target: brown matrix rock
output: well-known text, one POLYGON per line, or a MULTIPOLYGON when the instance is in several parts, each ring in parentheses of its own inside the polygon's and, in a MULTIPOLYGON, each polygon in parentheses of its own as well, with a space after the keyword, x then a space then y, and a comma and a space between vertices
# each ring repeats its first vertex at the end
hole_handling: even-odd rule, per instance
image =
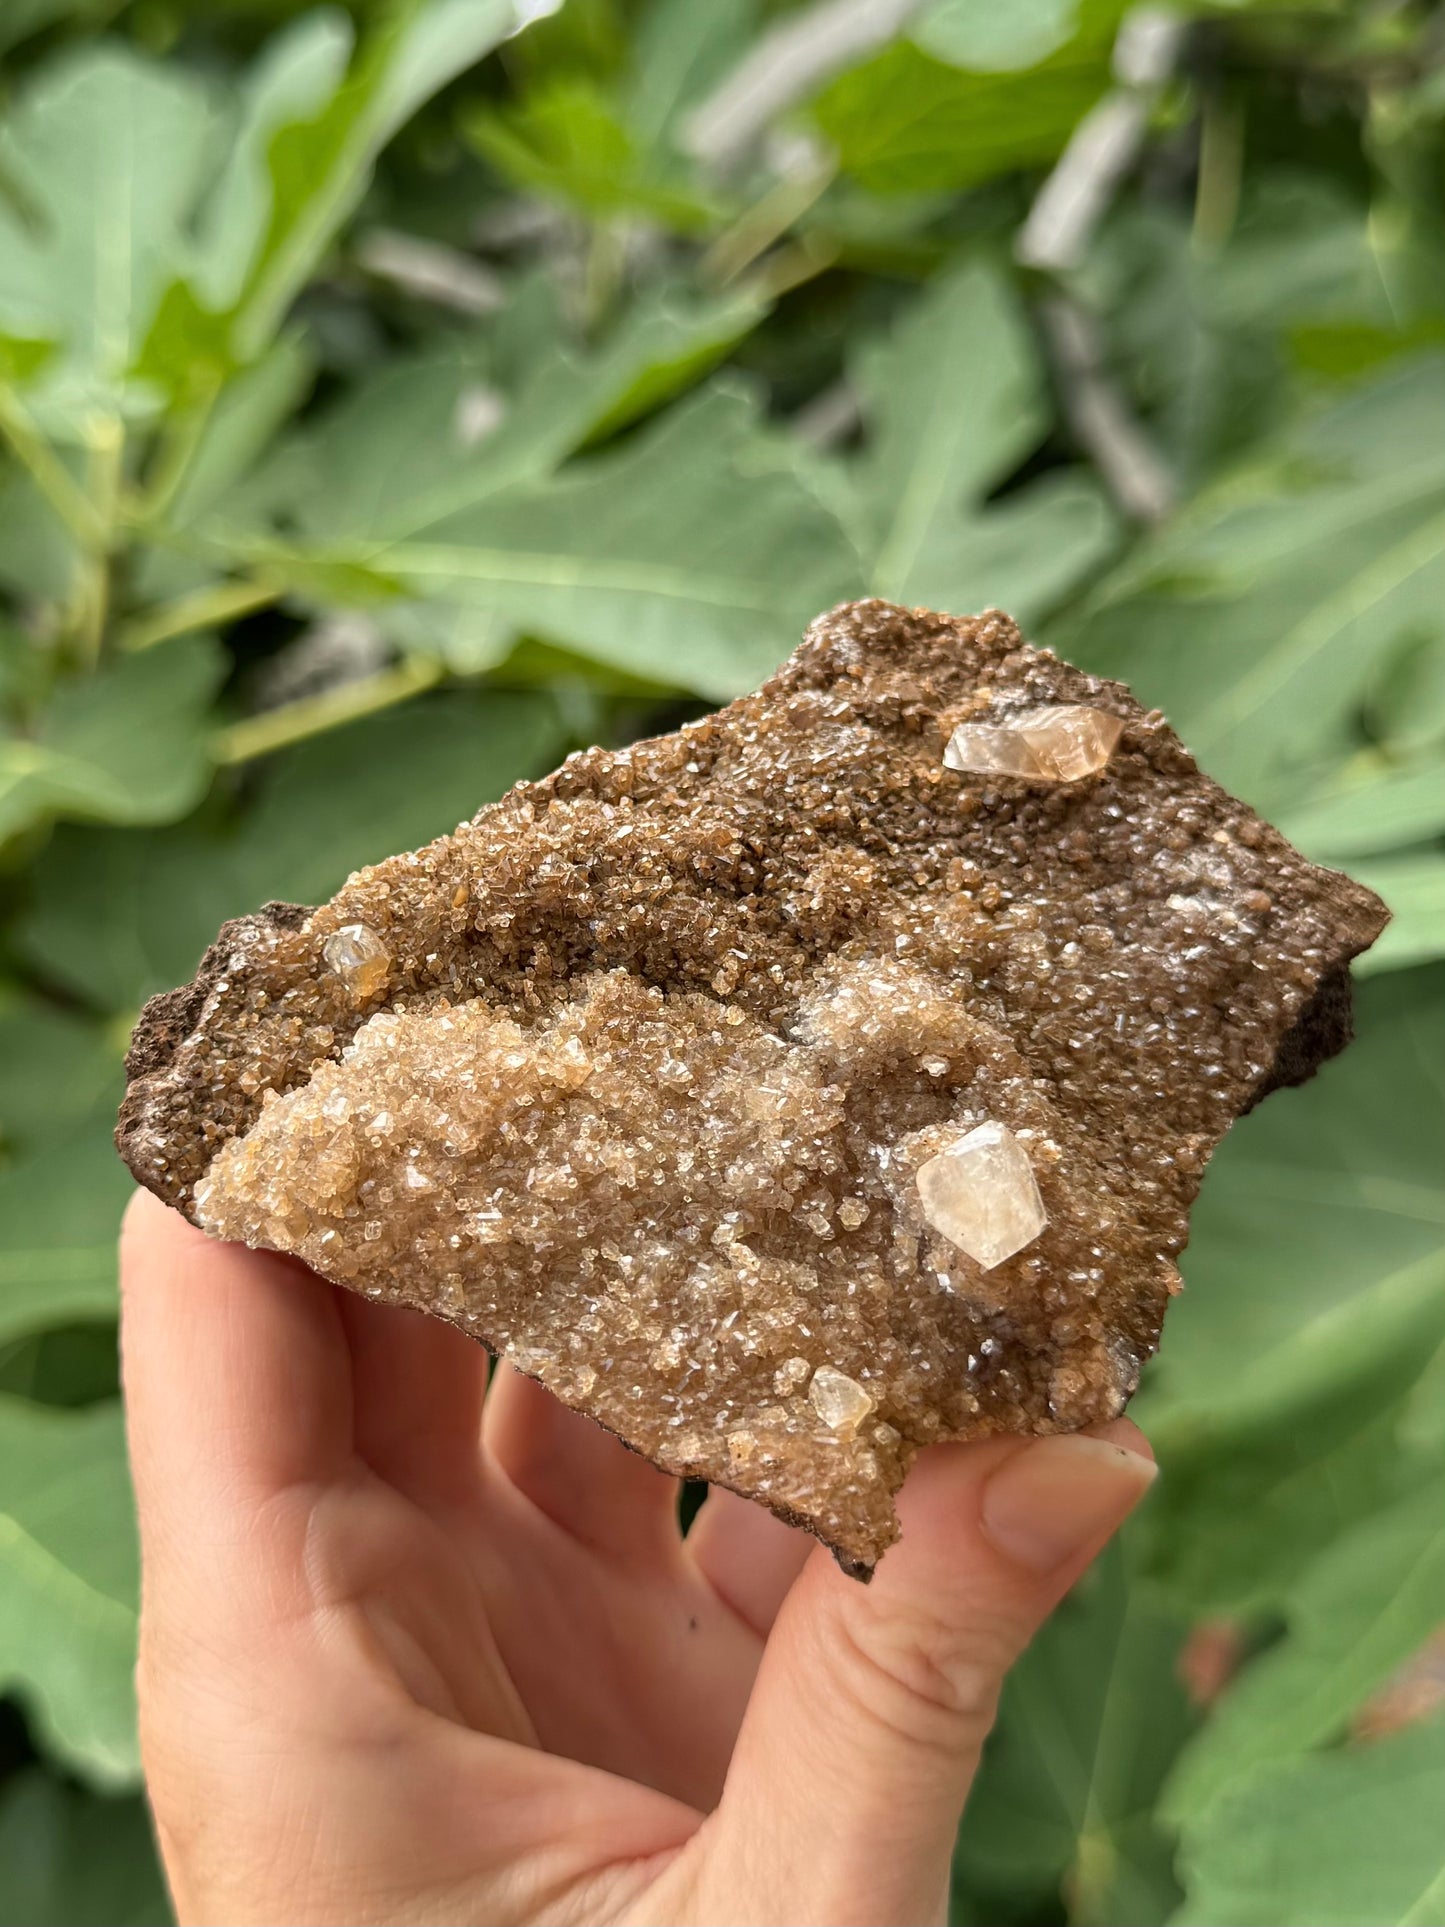
POLYGON ((1377 936, 1386 913, 1369 891, 1304 861, 1277 833, 1206 778, 1158 714, 1025 643, 1002 614, 962 620, 867 601, 826 614, 763 690, 671 735, 618 752, 589 750, 427 847, 359 872, 319 910, 276 904, 224 927, 192 986, 152 1000, 135 1034, 118 1143, 138 1179, 216 1235, 293 1253, 340 1285, 450 1319, 668 1470, 728 1485, 811 1529, 863 1576, 897 1535, 892 1499, 917 1448, 938 1439, 1077 1428, 1120 1412, 1157 1342, 1204 1166, 1231 1121, 1278 1084, 1300 1081, 1349 1037, 1348 960, 1377 936))

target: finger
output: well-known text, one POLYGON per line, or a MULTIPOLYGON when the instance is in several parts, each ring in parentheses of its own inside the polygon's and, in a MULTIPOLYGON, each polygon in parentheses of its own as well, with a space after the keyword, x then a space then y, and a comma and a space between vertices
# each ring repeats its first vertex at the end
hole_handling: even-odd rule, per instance
POLYGON ((139 1191, 127 1210, 121 1237, 122 1355, 133 1469, 143 1523, 184 1536, 290 1485, 339 1478, 352 1459, 351 1357, 332 1288, 291 1259, 210 1240, 149 1194, 139 1191))
POLYGON ((685 1543, 688 1555, 715 1592, 752 1630, 766 1637, 787 1594, 816 1545, 804 1531, 788 1526, 756 1503, 720 1488, 714 1488, 705 1499, 685 1543))
POLYGON ((418 1497, 462 1498, 470 1489, 479 1470, 482 1403, 487 1380, 487 1354, 482 1346, 447 1323, 414 1310, 378 1304, 353 1294, 340 1293, 337 1306, 350 1347, 353 1388, 355 1450, 382 1478, 418 1497))
POLYGON ((921 1457, 899 1503, 904 1535, 867 1588, 843 1577, 825 1554, 815 1554, 778 1615, 735 1751, 707 1864, 722 1866, 732 1850, 745 1855, 771 1890, 749 1898, 750 1917, 918 1922, 943 1918, 952 1841, 1005 1672, 1044 1618, 1145 1491, 1155 1471, 1137 1431, 1120 1421, 1103 1437, 1062 1437, 935 1448, 921 1457))
POLYGON ((681 1554, 677 1518, 678 1484, 593 1421, 561 1404, 541 1385, 505 1363, 498 1368, 484 1416, 483 1433, 487 1456, 519 1492, 561 1529, 586 1546, 630 1563, 675 1559, 681 1554))

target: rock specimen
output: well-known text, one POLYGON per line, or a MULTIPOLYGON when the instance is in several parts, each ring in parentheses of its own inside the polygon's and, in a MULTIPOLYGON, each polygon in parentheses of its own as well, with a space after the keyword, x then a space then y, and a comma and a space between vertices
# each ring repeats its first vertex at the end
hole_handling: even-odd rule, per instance
POLYGON ((273 904, 224 928, 191 985, 148 1004, 134 1038, 118 1142, 135 1176, 210 1232, 295 1254, 340 1285, 449 1318, 665 1468, 732 1487, 815 1532, 863 1576, 897 1534, 892 1498, 916 1449, 937 1439, 1076 1428, 1120 1412, 1157 1340, 1204 1166, 1230 1121, 1279 1084, 1300 1081, 1349 1037, 1349 959, 1377 936, 1386 913, 1369 891, 1305 862, 1278 834, 1202 775, 1159 714, 1025 643, 1003 615, 960 620, 868 601, 826 614, 763 690, 671 735, 618 752, 589 750, 427 847, 359 872, 319 910, 273 904))

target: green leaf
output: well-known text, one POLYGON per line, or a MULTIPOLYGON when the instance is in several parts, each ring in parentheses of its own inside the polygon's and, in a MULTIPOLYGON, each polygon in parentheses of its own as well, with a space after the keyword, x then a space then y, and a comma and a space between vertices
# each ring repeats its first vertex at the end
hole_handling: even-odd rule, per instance
POLYGON ((996 1728, 967 1806, 955 1864, 955 1880, 985 1892, 1029 1893, 1044 1907, 1061 1888, 1070 1896, 1070 1921, 1110 1927, 1144 1927, 1165 1917, 1178 1895, 1171 1871, 1171 1844, 1154 1819, 1158 1791, 1194 1723, 1176 1672, 1183 1626, 1130 1571, 1126 1554, 1115 1547, 1057 1611, 1007 1678, 996 1728))
POLYGON ((1001 273, 982 264, 968 264, 938 279, 885 338, 858 359, 856 378, 870 432, 868 449, 832 487, 863 560, 869 592, 908 604, 963 611, 1002 606, 1028 624, 1039 618, 1105 556, 1114 539, 1114 523, 1096 485, 1077 473, 1053 474, 989 505, 986 498, 1038 446, 1050 418, 1043 376, 1018 304, 1001 273))
MULTIPOLYGON (((22 607, 26 603, 63 607, 74 591, 79 553, 71 535, 27 473, 16 465, 0 470, 0 583, 22 607)), ((66 468, 65 450, 56 454, 66 468)))
POLYGON ((57 1759, 102 1787, 133 1786, 139 1775, 133 1679, 137 1608, 137 1552, 120 1408, 115 1402, 70 1413, 7 1397, 0 1400, 0 1682, 21 1694, 42 1743, 57 1759))
MULTIPOLYGON (((1121 7, 1116 0, 1080 0, 1080 30, 1067 44, 1027 72, 970 72, 931 57, 905 40, 834 81, 815 105, 816 119, 847 171, 875 193, 886 194, 967 188, 1009 170, 1045 165, 1059 154, 1077 123, 1110 85, 1109 55, 1121 7)), ((1014 13, 1012 7, 991 10, 1001 19, 1014 13)))
POLYGON ((1380 852, 1445 832, 1445 759, 1429 758, 1400 767, 1339 771, 1328 786, 1284 814, 1279 823, 1285 834, 1312 859, 1325 862, 1380 852))
POLYGON ((561 74, 549 77, 531 90, 522 104, 477 112, 466 123, 467 136, 477 151, 511 181, 586 212, 594 218, 625 212, 645 214, 684 234, 706 228, 714 216, 710 202, 686 183, 677 164, 665 168, 636 144, 604 90, 585 76, 561 74))
POLYGON ((1167 1341, 1154 1382, 1155 1411, 1162 1417, 1249 1415, 1307 1382, 1321 1391, 1341 1386, 1364 1354, 1368 1328, 1385 1320, 1390 1307, 1413 1305, 1445 1251, 1445 1207, 1437 1186, 1445 1145, 1440 1066, 1445 1063, 1445 1008, 1439 971, 1423 971, 1358 987, 1355 1044, 1303 1088, 1278 1092, 1233 1128, 1217 1152, 1195 1210, 1184 1270, 1187 1289, 1170 1309, 1167 1341))
POLYGON ((272 42, 246 87, 238 124, 190 273, 171 284, 145 344, 142 365, 157 380, 179 369, 193 388, 215 380, 261 355, 364 192, 379 152, 422 103, 517 28, 516 0, 410 0, 347 61, 353 44, 347 21, 336 13, 315 13, 272 42))
POLYGON ((1407 756, 1428 748, 1438 755, 1445 742, 1445 627, 1436 626, 1405 637, 1401 647, 1383 660, 1368 692, 1367 709, 1372 724, 1392 754, 1407 756))
MULTIPOLYGON (((259 520, 298 529, 314 544, 408 537, 529 482, 543 481, 572 452, 625 426, 704 374, 761 317, 761 304, 746 295, 701 301, 660 288, 638 302, 590 354, 572 355, 554 336, 555 318, 547 313, 524 352, 515 353, 512 342, 536 307, 534 286, 523 284, 493 331, 468 338, 446 351, 392 362, 307 432, 284 445, 256 477, 219 509, 210 536, 243 560, 269 551, 246 531, 259 520), (470 413, 476 400, 501 418, 478 435, 470 413), (513 382, 512 393, 493 386, 493 374, 513 382)), ((441 658, 464 674, 500 663, 517 638, 510 612, 481 603, 472 591, 458 599, 428 587, 423 600, 411 600, 383 554, 369 572, 361 557, 352 575, 386 598, 374 614, 385 634, 405 648, 441 658)), ((284 566, 298 592, 327 602, 348 592, 292 548, 284 566)))
POLYGON ((315 373, 312 357, 300 336, 283 336, 259 359, 229 382, 208 414, 194 450, 179 476, 175 493, 165 512, 166 526, 183 529, 199 522, 249 475, 308 394, 315 373))
POLYGON ((761 318, 761 305, 746 296, 703 302, 659 289, 638 303, 591 353, 579 356, 551 338, 540 341, 511 393, 494 388, 495 342, 485 333, 415 358, 397 358, 358 386, 313 429, 282 449, 245 500, 285 515, 316 541, 384 540, 412 536, 515 485, 545 478, 582 445, 622 428, 703 373, 761 318), (480 391, 491 398, 500 419, 479 436, 469 424, 466 403, 480 391))
POLYGON ((254 363, 230 380, 211 404, 199 403, 196 413, 199 424, 194 431, 183 416, 174 429, 175 443, 163 445, 157 468, 161 469, 142 539, 157 546, 137 546, 131 557, 131 600, 143 609, 197 593, 217 581, 217 569, 200 558, 190 534, 223 505, 242 501, 256 473, 278 435, 309 393, 316 372, 311 354, 299 335, 284 335, 254 363))
POLYGON ((175 829, 148 835, 75 831, 59 833, 36 866, 34 908, 20 924, 20 942, 38 968, 102 1010, 132 1013, 147 996, 187 979, 221 921, 273 898, 315 903, 330 895, 352 869, 444 833, 523 777, 541 774, 560 754, 562 741, 554 707, 545 696, 459 692, 417 700, 399 711, 349 725, 274 756, 258 772, 248 808, 216 810, 175 829))
POLYGON ((1181 1860, 1188 1898, 1175 1927, 1333 1927, 1433 1927, 1445 1914, 1445 1721, 1436 1720, 1379 1741, 1280 1765, 1252 1776, 1217 1800, 1185 1838, 1181 1860))
POLYGON ((744 49, 755 10, 752 0, 654 0, 641 17, 627 47, 622 71, 603 81, 564 63, 538 73, 518 100, 476 110, 463 123, 471 145, 509 180, 580 212, 601 225, 620 215, 639 216, 687 235, 708 228, 722 212, 712 188, 701 185, 675 140, 687 113, 744 49))
POLYGON ((654 0, 640 22, 632 46, 631 70, 622 87, 623 118, 634 140, 649 151, 672 143, 689 110, 717 83, 746 47, 756 12, 754 0, 712 0, 703 8, 691 0, 654 0))
POLYGON ((102 12, 107 0, 7 0, 3 18, 0 22, 0 51, 5 51, 22 41, 28 36, 69 16, 83 16, 102 12))
POLYGON ((142 654, 113 660, 95 674, 61 686, 44 711, 34 734, 0 736, 0 841, 53 814, 128 823, 155 823, 177 818, 205 792, 211 766, 204 727, 211 697, 222 671, 221 653, 211 639, 192 635, 142 654))
POLYGON ((1247 1667, 1213 1710, 1207 1727, 1190 1746, 1170 1784, 1164 1810, 1177 1825, 1199 1814, 1243 1775, 1314 1749, 1340 1735, 1351 1715, 1431 1636, 1445 1609, 1445 1510, 1441 1504, 1443 1466, 1435 1465, 1414 1492, 1330 1545, 1298 1581, 1285 1604, 1286 1637, 1247 1667))
POLYGON ((1350 740, 1375 664, 1407 635, 1438 631, 1445 602, 1445 361, 1433 357, 1393 372, 1291 433, 1270 460, 1205 492, 1171 529, 1143 547, 1095 598, 1089 616, 1061 642, 1089 667, 1129 681, 1142 700, 1162 707, 1211 775, 1265 809, 1287 805, 1316 786, 1318 765, 1338 758, 1350 740))
MULTIPOLYGON (((782 660, 811 616, 856 586, 856 562, 836 522, 805 488, 788 450, 761 428, 749 400, 719 387, 670 411, 621 451, 576 463, 555 481, 515 489, 440 518, 404 541, 322 552, 316 560, 372 570, 378 594, 404 592, 481 612, 627 672, 723 699, 752 688, 782 660)), ((287 555, 272 549, 266 566, 284 569, 287 555)))
POLYGON ((1401 1317, 1393 1306, 1382 1341, 1368 1345, 1354 1375, 1328 1397, 1311 1389, 1250 1423, 1224 1418, 1217 1427, 1183 1425, 1153 1418, 1146 1396, 1137 1414, 1155 1440, 1163 1472, 1149 1530, 1151 1574, 1184 1609, 1232 1618, 1277 1613, 1322 1550, 1398 1500, 1419 1476, 1420 1453, 1406 1450, 1401 1422, 1442 1339, 1442 1279, 1427 1277, 1410 1316, 1401 1317))
POLYGON ((1180 1598, 1222 1611, 1278 1602, 1324 1542, 1399 1490, 1402 1472, 1390 1418, 1445 1337, 1445 1214, 1437 1183, 1445 1148, 1439 1069, 1445 1058, 1445 1008, 1438 973, 1421 971, 1367 982, 1357 994, 1358 1041, 1305 1088, 1277 1093, 1231 1131, 1214 1160, 1197 1204, 1183 1268, 1187 1289, 1169 1310, 1163 1348, 1136 1408, 1165 1469, 1151 1514, 1154 1564, 1180 1598))
POLYGON ((132 1187, 113 1149, 112 1130, 123 1087, 120 1038, 96 1025, 58 1012, 29 997, 14 996, 0 1008, 0 1345, 48 1329, 113 1318, 116 1309, 115 1242, 120 1212, 132 1187))
POLYGON ((30 406, 52 435, 86 441, 94 414, 115 416, 142 403, 129 378, 136 353, 183 251, 185 226, 199 195, 218 128, 206 91, 183 70, 156 66, 118 47, 100 45, 52 61, 31 80, 0 131, 0 176, 13 183, 14 201, 0 200, 0 314, 59 344, 62 351, 44 365, 30 406))
POLYGON ((34 1767, 8 1779, 0 1796, 0 1865, 5 1871, 5 1892, 0 1904, 0 1927, 169 1927, 172 1916, 143 1798, 96 1797, 34 1767))
POLYGON ((931 0, 909 30, 909 37, 922 51, 945 63, 974 72, 1011 72, 1036 66, 1068 43, 1078 28, 1079 0, 1015 0, 1006 8, 991 4, 991 0, 931 0))
POLYGON ((1319 366, 1306 368, 1303 352, 1306 325, 1327 319, 1336 344, 1333 379, 1357 378, 1365 367, 1347 364, 1344 342, 1352 334, 1371 338, 1373 355, 1400 355, 1411 348, 1411 331, 1397 315, 1383 276, 1369 205, 1322 172, 1286 162, 1244 170, 1237 221, 1224 244, 1202 247, 1188 210, 1164 197, 1120 198, 1079 272, 1075 292, 1095 315, 1108 343, 1110 368, 1143 414, 1152 435, 1183 482, 1193 485, 1262 445, 1319 395, 1319 366))
MULTIPOLYGON (((1392 923, 1356 967, 1363 974, 1373 974, 1445 956, 1445 855, 1438 852, 1359 861, 1351 865, 1356 876, 1382 897, 1392 912, 1392 923)), ((1445 772, 1437 772, 1437 780, 1445 783, 1445 772)))

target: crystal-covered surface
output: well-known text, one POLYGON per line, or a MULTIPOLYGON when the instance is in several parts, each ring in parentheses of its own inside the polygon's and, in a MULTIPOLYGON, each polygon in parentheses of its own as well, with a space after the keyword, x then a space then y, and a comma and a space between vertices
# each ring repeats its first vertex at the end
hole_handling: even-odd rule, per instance
POLYGON ((1056 704, 1034 706, 994 723, 963 723, 953 731, 942 757, 946 768, 967 773, 1013 776, 1035 781, 1073 782, 1104 769, 1122 734, 1122 718, 1089 705, 1056 704))
POLYGON ((292 1252, 350 1288, 447 1317, 668 1469, 729 1485, 808 1525, 863 1572, 897 1534, 892 1497, 914 1452, 936 1439, 1078 1427, 1116 1413, 1157 1340, 1195 1190, 1221 1132, 1276 1073, 1281 1044, 1344 957, 1373 938, 1384 913, 1369 893, 1300 859, 1276 833, 1202 776, 1166 725, 1127 695, 1027 647, 1003 616, 959 621, 867 602, 821 618, 798 653, 760 693, 652 743, 581 755, 430 845, 360 872, 315 912, 281 905, 226 926, 192 987, 151 1004, 136 1031, 120 1142, 138 1178, 222 1234, 292 1252), (1023 1144, 1049 1221, 1033 1242, 984 1272, 924 1216, 917 1173, 987 1119, 1023 1144), (1084 783, 970 783, 942 768, 942 749, 960 724, 1053 708, 1104 710, 1124 727, 1105 769, 1084 783), (853 1430, 825 1424, 809 1391, 825 1366, 863 1388, 874 1407, 853 1430), (361 928, 386 954, 379 986, 352 947, 361 928))
POLYGON ((917 1182, 925 1218, 933 1228, 988 1271, 1033 1243, 1045 1227, 1047 1216, 1026 1149, 1006 1126, 987 1120, 919 1167, 917 1182))

